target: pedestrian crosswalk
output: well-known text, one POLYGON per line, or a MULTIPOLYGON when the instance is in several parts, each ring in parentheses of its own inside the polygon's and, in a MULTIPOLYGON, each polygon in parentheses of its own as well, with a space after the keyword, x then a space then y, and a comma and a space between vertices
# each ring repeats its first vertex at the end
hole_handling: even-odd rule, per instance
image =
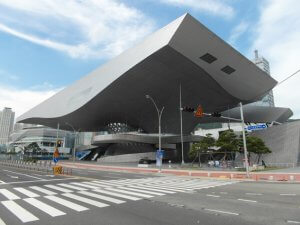
MULTIPOLYGON (((203 180, 192 178, 168 177, 150 177, 152 178, 132 179, 104 180, 96 180, 48 184, 37 186, 6 188, 0 189, 0 198, 1 204, 7 212, 14 216, 22 223, 26 223, 36 221, 41 219, 40 214, 44 214, 53 217, 64 216, 71 211, 80 212, 86 211, 94 208, 103 208, 108 207, 114 204, 118 205, 123 204, 129 201, 138 201, 147 198, 161 197, 168 195, 193 191, 206 188, 211 188, 235 183, 237 181, 203 180)), ((0 219, 0 225, 5 225, 4 217, 0 219)))

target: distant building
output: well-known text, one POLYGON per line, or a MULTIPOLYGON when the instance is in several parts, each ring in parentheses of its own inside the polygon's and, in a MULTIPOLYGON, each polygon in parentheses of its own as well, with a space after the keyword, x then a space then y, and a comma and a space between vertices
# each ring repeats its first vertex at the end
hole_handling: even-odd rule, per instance
POLYGON ((13 132, 19 131, 26 128, 35 127, 39 125, 31 124, 19 123, 15 123, 13 130, 13 132))
POLYGON ((14 148, 16 152, 23 151, 25 147, 32 143, 36 143, 43 152, 51 154, 54 152, 57 140, 60 140, 62 144, 59 148, 60 154, 70 154, 73 147, 74 141, 74 135, 72 132, 61 130, 59 130, 39 125, 34 127, 25 128, 21 130, 15 131, 10 135, 10 139, 9 143, 11 148, 14 148))
MULTIPOLYGON (((255 50, 255 57, 253 61, 258 67, 264 71, 269 75, 271 76, 270 73, 270 67, 269 63, 265 58, 261 57, 259 57, 258 52, 259 51, 255 50)), ((274 98, 273 91, 271 90, 260 100, 256 102, 250 104, 261 106, 266 106, 273 107, 275 106, 274 102, 274 98)))
POLYGON ((5 107, 1 112, 0 110, 0 144, 7 144, 9 139, 9 136, 13 129, 14 119, 15 115, 15 111, 14 113, 11 108, 9 108, 5 107))

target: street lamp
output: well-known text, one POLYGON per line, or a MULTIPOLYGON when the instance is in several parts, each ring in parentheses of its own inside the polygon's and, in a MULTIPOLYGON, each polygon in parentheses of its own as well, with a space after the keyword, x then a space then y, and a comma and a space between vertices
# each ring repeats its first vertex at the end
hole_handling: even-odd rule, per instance
POLYGON ((78 133, 80 129, 79 128, 77 132, 74 127, 70 124, 66 122, 64 123, 69 126, 73 129, 74 135, 74 145, 73 149, 74 147, 73 154, 73 162, 75 162, 76 154, 76 138, 78 133))
MULTIPOLYGON (((150 95, 149 95, 144 96, 148 99, 150 99, 154 105, 157 111, 158 116, 159 132, 159 151, 161 151, 161 119, 162 113, 164 109, 164 108, 163 106, 161 110, 160 111, 156 104, 154 100, 150 95)), ((161 172, 162 161, 160 164, 160 170, 161 172)))

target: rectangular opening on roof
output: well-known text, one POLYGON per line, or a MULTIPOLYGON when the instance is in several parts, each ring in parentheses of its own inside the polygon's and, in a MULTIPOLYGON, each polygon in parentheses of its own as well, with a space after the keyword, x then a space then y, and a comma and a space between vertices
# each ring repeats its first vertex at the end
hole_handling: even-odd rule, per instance
POLYGON ((227 66, 224 67, 220 70, 227 74, 231 74, 236 71, 235 70, 235 69, 227 65, 227 66))
POLYGON ((206 62, 210 64, 218 59, 212 55, 208 53, 205 54, 199 58, 206 62))

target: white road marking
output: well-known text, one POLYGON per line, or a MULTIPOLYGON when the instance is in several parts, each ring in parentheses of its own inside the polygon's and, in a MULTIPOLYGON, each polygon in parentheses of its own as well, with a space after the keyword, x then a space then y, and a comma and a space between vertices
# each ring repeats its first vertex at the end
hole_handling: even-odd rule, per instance
POLYGON ((87 208, 78 204, 72 202, 61 198, 56 196, 43 196, 46 198, 57 203, 62 205, 66 207, 74 210, 78 212, 89 210, 89 208, 87 208))
POLYGON ((43 188, 36 186, 30 186, 30 188, 43 193, 49 195, 55 195, 58 193, 53 192, 43 188))
POLYGON ((298 224, 300 224, 300 222, 296 221, 294 221, 288 220, 287 223, 298 224))
POLYGON ((84 182, 82 183, 88 184, 99 187, 111 187, 112 185, 101 184, 97 183, 89 182, 84 182))
POLYGON ((67 193, 72 192, 74 191, 65 188, 54 186, 56 185, 43 185, 46 187, 56 190, 67 193))
POLYGON ((206 208, 203 210, 214 212, 226 214, 233 215, 237 216, 238 215, 240 214, 236 213, 224 211, 212 209, 208 209, 206 208))
POLYGON ((94 189, 100 188, 96 186, 95 186, 82 183, 76 182, 72 182, 71 184, 80 186, 89 188, 94 189))
POLYGON ((5 196, 8 200, 13 200, 20 199, 18 196, 6 189, 0 189, 0 193, 5 196))
POLYGON ((9 182, 5 183, 0 183, 0 185, 14 184, 18 184, 22 183, 20 184, 29 183, 44 182, 57 181, 72 180, 78 180, 78 178, 73 177, 71 178, 67 178, 51 179, 36 180, 24 181, 9 182))
POLYGON ((150 190, 157 191, 163 193, 172 194, 176 193, 176 192, 164 190, 156 188, 145 187, 139 186, 138 186, 131 185, 127 187, 134 187, 140 189, 148 190, 152 191, 150 190))
POLYGON ((243 199, 239 199, 237 200, 242 201, 255 203, 258 201, 253 200, 243 199))
POLYGON ((65 215, 67 214, 49 205, 38 200, 34 198, 27 198, 23 200, 35 207, 48 214, 53 217, 65 215))
POLYGON ((143 184, 139 185, 139 186, 144 187, 150 187, 157 188, 165 190, 175 191, 176 192, 180 192, 193 191, 193 189, 184 190, 171 187, 163 186, 153 185, 149 186, 151 185, 141 185, 143 184))
POLYGON ((6 225, 6 224, 0 217, 0 225, 6 225))
POLYGON ((23 223, 35 221, 39 220, 39 218, 38 218, 19 205, 13 201, 9 200, 7 201, 3 201, 1 202, 6 208, 23 222, 23 223))
POLYGON ((116 192, 119 192, 125 194, 127 194, 140 197, 148 198, 155 197, 151 195, 142 194, 129 191, 122 190, 114 188, 106 188, 104 189, 116 192))
POLYGON ((134 196, 129 196, 117 193, 113 193, 108 191, 98 189, 94 189, 96 190, 92 190, 96 192, 105 194, 113 196, 122 198, 132 200, 134 201, 141 200, 141 198, 133 197, 134 196))
POLYGON ((279 194, 282 196, 296 196, 296 194, 286 193, 284 194, 279 194))
POLYGON ((263 194, 259 193, 246 193, 246 195, 250 195, 259 196, 263 194))
POLYGON ((127 201, 124 201, 117 199, 101 195, 92 193, 90 192, 82 191, 78 193, 82 194, 92 197, 107 201, 117 204, 125 203, 127 201))
POLYGON ((132 191, 144 193, 146 194, 162 196, 165 195, 165 194, 152 191, 141 190, 137 188, 122 187, 119 187, 117 188, 122 189, 132 191))
POLYGON ((44 180, 45 179, 41 178, 30 175, 22 173, 12 171, 8 170, 2 170, 10 173, 11 173, 20 175, 25 176, 36 179, 40 180, 44 180))
POLYGON ((7 174, 8 177, 9 175, 9 177, 14 179, 18 179, 18 176, 12 176, 7 174))
POLYGON ((95 206, 101 208, 109 206, 108 204, 103 204, 105 203, 100 202, 87 198, 76 195, 70 193, 61 194, 63 195, 63 196, 71 198, 76 200, 79 201, 95 206))
POLYGON ((87 189, 79 187, 77 187, 73 185, 61 183, 62 184, 58 184, 58 185, 72 189, 78 190, 81 191, 86 191, 87 189))
POLYGON ((39 195, 23 188, 14 188, 14 189, 27 196, 31 198, 38 197, 39 197, 39 195))
POLYGON ((208 194, 205 196, 217 198, 221 196, 208 194))
POLYGON ((0 184, 6 184, 4 181, 0 180, 0 184))

